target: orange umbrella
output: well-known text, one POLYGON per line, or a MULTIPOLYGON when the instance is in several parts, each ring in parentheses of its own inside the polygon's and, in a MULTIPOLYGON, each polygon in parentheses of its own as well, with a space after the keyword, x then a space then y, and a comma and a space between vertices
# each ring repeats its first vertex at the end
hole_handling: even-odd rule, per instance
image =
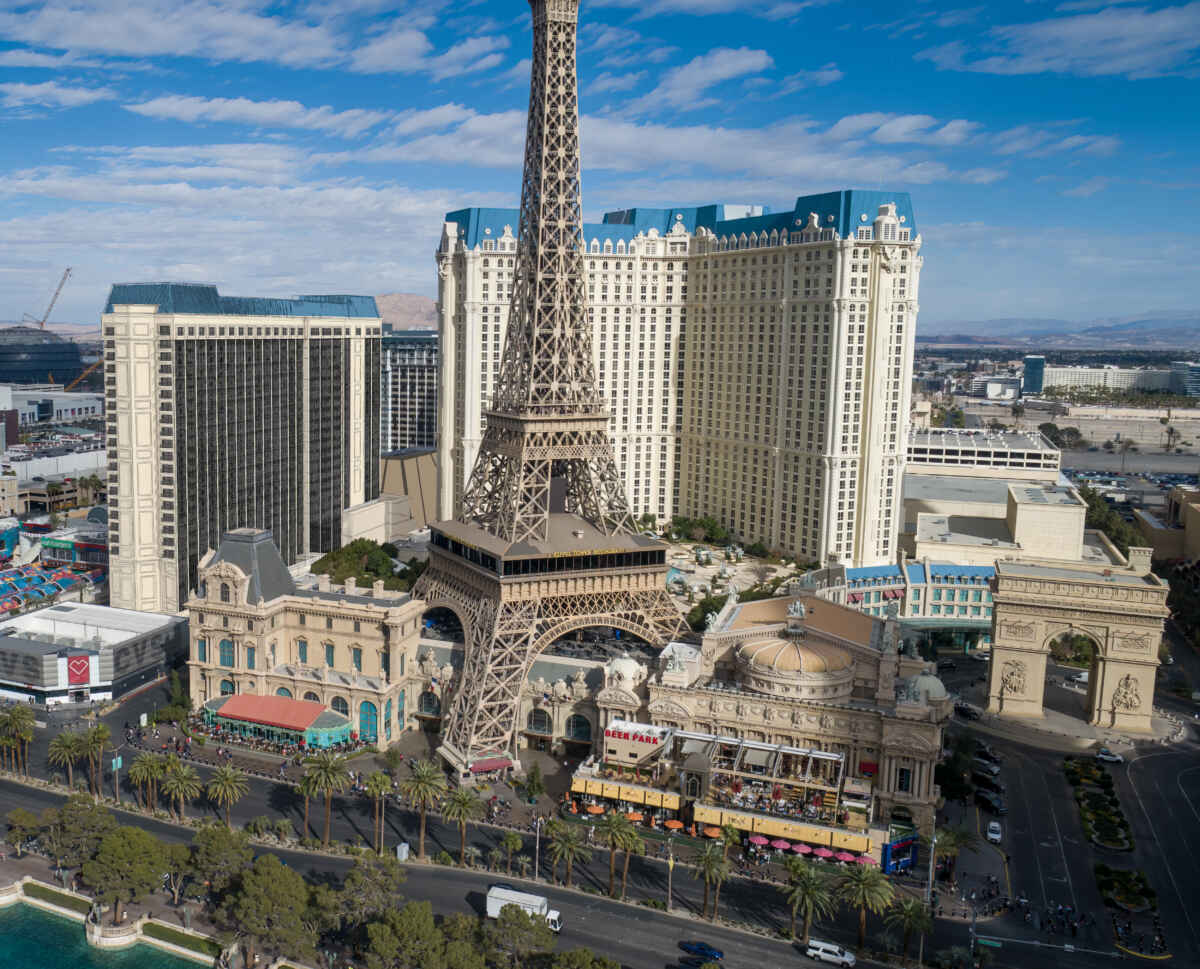
POLYGON ((674 830, 679 830, 684 827, 683 822, 676 819, 670 819, 664 822, 664 827, 674 830))
POLYGON ((629 812, 626 816, 629 821, 634 822, 639 822, 643 820, 643 815, 639 812, 629 812))
POLYGON ((720 828, 713 826, 708 826, 703 829, 703 833, 710 838, 716 838, 721 836, 722 832, 720 828))
POLYGON ((603 814, 605 809, 599 805, 591 804, 593 805, 588 805, 586 809, 587 813, 595 815, 603 814))

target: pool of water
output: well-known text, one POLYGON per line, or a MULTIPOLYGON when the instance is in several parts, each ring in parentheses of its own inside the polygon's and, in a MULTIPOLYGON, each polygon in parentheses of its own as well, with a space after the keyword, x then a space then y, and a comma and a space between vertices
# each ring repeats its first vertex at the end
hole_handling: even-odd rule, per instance
POLYGON ((41 910, 26 904, 16 904, 0 910, 0 956, 6 969, 197 969, 201 963, 174 956, 146 944, 139 944, 126 949, 110 951, 98 949, 87 945, 82 924, 41 910))

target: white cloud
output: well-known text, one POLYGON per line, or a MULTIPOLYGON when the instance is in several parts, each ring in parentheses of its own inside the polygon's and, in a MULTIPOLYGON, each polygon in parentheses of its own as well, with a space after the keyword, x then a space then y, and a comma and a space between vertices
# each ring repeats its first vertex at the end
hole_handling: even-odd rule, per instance
POLYGON ((476 111, 456 103, 449 103, 437 107, 421 110, 410 110, 399 115, 390 130, 400 135, 412 134, 423 131, 436 130, 460 123, 476 115, 476 111))
POLYGON ((686 14, 696 16, 731 13, 743 13, 771 20, 782 20, 794 17, 807 8, 823 5, 831 0, 779 0, 765 5, 754 0, 593 0, 593 5, 603 7, 635 8, 644 17, 662 14, 686 14))
POLYGON ((837 67, 836 63, 830 62, 815 70, 801 70, 795 71, 785 77, 778 92, 780 96, 786 95, 805 88, 826 86, 843 79, 845 73, 837 67))
POLYGON ((450 76, 488 70, 503 62, 503 56, 497 52, 509 47, 509 39, 500 35, 474 36, 461 41, 439 55, 432 54, 433 46, 422 31, 414 29, 397 20, 392 29, 371 40, 352 55, 352 69, 362 74, 389 73, 406 74, 429 73, 434 80, 442 80, 450 76))
POLYGON ((715 103, 714 99, 703 97, 710 88, 732 79, 761 73, 773 66, 773 61, 767 51, 744 48, 717 48, 682 65, 666 71, 656 87, 648 93, 624 106, 623 110, 630 113, 650 113, 665 110, 694 110, 715 103))
POLYGON ((294 128, 321 131, 346 137, 355 137, 387 120, 392 113, 359 109, 336 110, 328 106, 310 108, 296 101, 285 100, 255 101, 244 98, 209 98, 169 95, 136 104, 125 104, 126 110, 149 117, 187 122, 215 122, 238 123, 277 128, 294 128))
POLYGON ((1075 152, 1096 156, 1109 156, 1119 149, 1121 142, 1118 137, 1103 135, 1073 135, 1063 136, 1062 129, 1065 125, 1061 123, 1041 126, 1033 125, 1022 125, 999 132, 992 136, 993 151, 1001 155, 1026 155, 1030 157, 1044 157, 1058 153, 1075 152))
POLYGON ((0 105, 7 107, 47 107, 72 108, 115 98, 117 94, 111 89, 106 87, 92 88, 74 87, 60 84, 54 81, 33 84, 16 82, 0 84, 0 105))
POLYGON ((491 80, 499 84, 501 90, 519 86, 527 88, 530 82, 531 64, 531 59, 526 58, 516 62, 508 69, 492 77, 491 80))
POLYGON ((976 49, 962 41, 954 41, 916 53, 916 58, 932 61, 940 69, 1007 75, 1058 73, 1089 77, 1121 75, 1136 79, 1174 74, 1196 75, 1197 53, 1200 49, 1200 1, 1186 4, 1153 10, 1143 6, 1125 8, 1115 6, 1096 12, 991 28, 976 49))
POLYGON ((25 67, 54 69, 87 67, 98 66, 99 62, 85 60, 68 53, 62 54, 52 54, 26 49, 11 49, 0 52, 0 67, 25 67))
POLYGON ((595 94, 628 91, 636 87, 646 75, 645 70, 633 73, 621 74, 613 74, 604 72, 596 76, 584 89, 586 94, 595 94))
POLYGON ((891 118, 877 127, 872 136, 874 140, 885 144, 921 141, 925 138, 928 129, 936 123, 937 119, 928 115, 902 115, 891 118))
POLYGON ((1113 179, 1102 176, 1095 176, 1074 187, 1063 191, 1064 196, 1088 198, 1104 190, 1112 183, 1113 179))

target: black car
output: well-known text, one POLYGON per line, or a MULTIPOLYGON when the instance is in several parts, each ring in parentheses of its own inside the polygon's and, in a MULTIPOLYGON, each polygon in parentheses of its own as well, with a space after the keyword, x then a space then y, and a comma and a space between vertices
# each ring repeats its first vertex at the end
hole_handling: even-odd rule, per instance
POLYGON ((976 787, 988 792, 1000 795, 1004 794, 1006 789, 1003 784, 996 779, 976 771, 972 775, 971 781, 976 787))
POLYGON ((949 672, 957 670, 957 665, 952 661, 942 661, 937 663, 937 672, 949 672))
POLYGON ((1003 761, 991 748, 983 744, 977 744, 974 753, 975 758, 993 764, 1000 765, 1003 761))
POLYGON ((971 720, 977 720, 980 716, 979 712, 968 705, 961 703, 956 703, 954 709, 956 714, 964 719, 971 720))
POLYGON ((982 790, 975 791, 975 803, 984 808, 991 813, 1003 816, 1007 814, 1007 807, 1004 799, 997 794, 982 790))

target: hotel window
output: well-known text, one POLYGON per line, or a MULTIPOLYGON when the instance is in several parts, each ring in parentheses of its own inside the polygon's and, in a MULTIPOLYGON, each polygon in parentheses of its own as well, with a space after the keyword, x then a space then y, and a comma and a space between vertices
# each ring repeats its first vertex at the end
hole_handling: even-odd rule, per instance
POLYGON ((362 670, 362 650, 359 648, 352 648, 352 660, 354 669, 360 673, 362 670))
POLYGON ((327 666, 332 668, 334 666, 335 648, 333 644, 327 643, 325 646, 325 661, 327 666))
POLYGON ((255 655, 256 651, 255 647, 248 646, 245 651, 246 653, 246 663, 247 669, 255 670, 255 655))
POLYGON ((202 663, 207 662, 207 643, 205 639, 201 639, 196 641, 196 657, 197 661, 202 663))
POLYGON ((897 768, 896 785, 896 791, 906 793, 911 792, 912 786, 912 771, 910 768, 901 767, 897 768))
POLYGON ((307 642, 302 639, 297 640, 297 648, 298 662, 302 664, 307 664, 308 660, 307 647, 307 642))
POLYGON ((233 668, 234 664, 234 646, 231 640, 225 639, 220 641, 219 646, 219 662, 221 666, 233 668))

